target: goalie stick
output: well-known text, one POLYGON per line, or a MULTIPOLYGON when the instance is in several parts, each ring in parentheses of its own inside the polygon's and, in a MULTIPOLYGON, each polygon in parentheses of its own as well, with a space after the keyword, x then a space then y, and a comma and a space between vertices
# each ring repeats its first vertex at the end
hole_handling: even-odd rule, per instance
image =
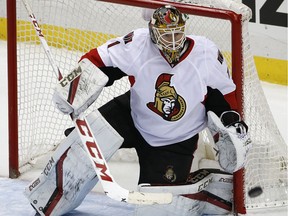
MULTIPOLYGON (((121 187, 114 179, 110 172, 110 170, 93 134, 87 121, 84 115, 80 115, 79 117, 75 118, 71 115, 73 121, 80 137, 85 147, 87 153, 90 159, 96 173, 102 185, 104 191, 107 196, 115 200, 135 204, 167 204, 172 202, 172 193, 145 193, 134 191, 130 191, 126 189, 121 187)), ((25 7, 38 36, 46 55, 47 56, 55 74, 60 82, 62 76, 60 71, 54 60, 49 47, 45 39, 41 29, 33 13, 31 8, 26 0, 22 0, 25 7)))

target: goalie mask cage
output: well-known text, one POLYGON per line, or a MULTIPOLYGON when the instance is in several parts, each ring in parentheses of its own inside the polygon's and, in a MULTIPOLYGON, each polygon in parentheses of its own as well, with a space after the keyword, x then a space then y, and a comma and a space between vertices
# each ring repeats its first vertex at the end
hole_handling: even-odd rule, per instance
MULTIPOLYGON (((248 125, 253 143, 253 147, 249 153, 246 168, 234 174, 234 202, 237 213, 245 213, 245 208, 271 207, 287 205, 287 147, 276 126, 265 98, 255 67, 249 41, 248 23, 252 13, 249 8, 239 2, 228 0, 192 0, 175 2, 150 0, 122 0, 100 1, 88 0, 84 1, 70 0, 38 0, 29 2, 61 71, 65 74, 75 67, 78 60, 84 53, 113 37, 124 35, 136 28, 147 27, 147 22, 141 16, 142 8, 155 8, 168 3, 177 7, 180 11, 189 14, 186 30, 187 34, 203 35, 215 42, 223 53, 231 71, 233 79, 237 86, 237 99, 243 117, 248 125), (252 199, 247 195, 247 191, 255 186, 261 186, 264 194, 252 199)), ((54 149, 64 137, 63 132, 66 128, 72 126, 69 116, 63 116, 54 106, 52 102, 53 89, 57 81, 33 27, 24 6, 20 0, 7 0, 8 34, 9 126, 9 162, 11 178, 19 176, 34 159, 54 149)), ((95 109, 112 98, 128 90, 129 85, 126 79, 122 79, 113 86, 104 89, 100 97, 91 109, 95 109)))

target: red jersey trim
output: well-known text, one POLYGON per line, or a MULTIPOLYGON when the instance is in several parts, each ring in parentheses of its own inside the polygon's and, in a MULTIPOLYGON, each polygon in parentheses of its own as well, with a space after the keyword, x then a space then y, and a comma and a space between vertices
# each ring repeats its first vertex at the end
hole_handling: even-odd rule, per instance
POLYGON ((238 106, 236 98, 236 92, 234 91, 229 93, 225 95, 224 96, 225 100, 228 102, 232 110, 238 111, 238 106))
MULTIPOLYGON (((231 92, 225 95, 223 95, 225 100, 228 102, 226 103, 229 103, 231 109, 238 112, 238 104, 236 98, 236 92, 234 91, 232 92, 231 92)), ((207 98, 207 93, 204 97, 204 100, 201 102, 204 106, 205 104, 205 102, 207 98)))
POLYGON ((90 51, 81 57, 80 61, 85 58, 89 59, 90 61, 98 67, 104 67, 105 65, 100 56, 97 49, 96 48, 91 50, 90 51))

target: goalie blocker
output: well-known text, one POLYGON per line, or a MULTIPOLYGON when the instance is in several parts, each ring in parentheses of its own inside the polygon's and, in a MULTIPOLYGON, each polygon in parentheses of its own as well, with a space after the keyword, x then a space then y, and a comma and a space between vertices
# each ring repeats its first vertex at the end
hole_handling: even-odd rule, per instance
POLYGON ((83 112, 97 99, 105 85, 106 85, 108 81, 108 77, 97 67, 88 59, 84 58, 79 62, 78 67, 73 70, 67 75, 62 78, 56 86, 53 97, 53 101, 58 109, 65 114, 69 114, 73 113, 74 117, 78 116, 83 112))

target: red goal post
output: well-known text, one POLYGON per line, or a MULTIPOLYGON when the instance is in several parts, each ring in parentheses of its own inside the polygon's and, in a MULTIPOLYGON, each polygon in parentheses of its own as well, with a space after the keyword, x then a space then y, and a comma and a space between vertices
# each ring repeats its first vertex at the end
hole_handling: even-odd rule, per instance
MULTIPOLYGON (((248 156, 248 162, 244 169, 234 174, 234 200, 236 211, 240 213, 245 213, 245 208, 270 207, 287 205, 287 147, 276 126, 266 101, 255 67, 249 39, 248 23, 251 16, 251 10, 237 0, 180 0, 176 2, 149 0, 106 0, 102 1, 52 0, 48 1, 41 0, 29 2, 42 29, 59 67, 65 73, 69 72, 75 65, 81 55, 112 37, 123 35, 136 28, 147 27, 147 22, 141 18, 141 8, 156 8, 164 4, 171 4, 190 16, 187 25, 187 33, 203 35, 214 41, 219 47, 223 53, 237 87, 236 97, 243 117, 249 126, 254 146, 248 156), (254 186, 261 186, 264 190, 263 194, 257 198, 251 199, 247 196, 247 191, 254 186)), ((19 176, 31 165, 36 158, 54 149, 64 137, 63 130, 72 124, 68 116, 64 116, 55 109, 51 101, 54 87, 57 81, 54 77, 49 64, 41 47, 21 0, 7 0, 8 37, 9 123, 9 169, 11 178, 19 176)), ((120 80, 115 86, 104 90, 99 99, 91 109, 96 108, 110 99, 126 91, 130 87, 126 80, 120 80)))

